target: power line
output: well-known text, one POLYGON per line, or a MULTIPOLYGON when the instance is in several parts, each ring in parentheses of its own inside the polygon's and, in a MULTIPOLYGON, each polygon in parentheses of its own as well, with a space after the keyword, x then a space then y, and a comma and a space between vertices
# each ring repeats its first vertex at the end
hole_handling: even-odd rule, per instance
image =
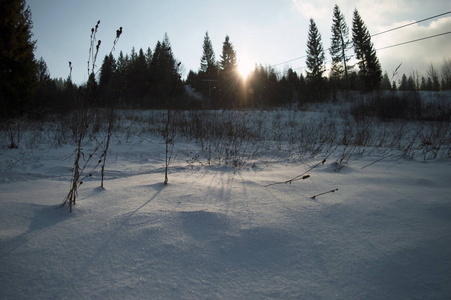
MULTIPOLYGON (((393 31, 409 26, 423 22, 432 19, 446 15, 451 13, 451 11, 450 11, 443 13, 433 16, 420 20, 407 24, 400 26, 381 32, 371 35, 371 37, 384 34, 393 31)), ((413 42, 438 36, 447 34, 449 33, 444 33, 442 34, 441 34, 424 38, 399 44, 386 47, 380 49, 376 49, 376 51, 385 49, 405 44, 411 43, 413 42)), ((273 65, 271 66, 274 67, 294 61, 307 57, 307 55, 306 55, 299 57, 286 61, 273 65)), ((306 68, 304 67, 300 68, 297 69, 299 69, 306 68)), ((325 51, 326 51, 330 49, 326 49, 325 51)))
POLYGON ((424 40, 428 39, 445 35, 450 34, 451 34, 451 31, 450 31, 448 32, 447 32, 430 36, 413 40, 397 44, 389 46, 388 46, 381 48, 375 50, 377 51, 382 50, 390 48, 407 44, 424 40))
POLYGON ((296 58, 286 61, 284 61, 284 62, 273 65, 271 66, 273 67, 287 63, 297 60, 307 57, 307 55, 306 55, 296 58))
POLYGON ((372 37, 383 34, 400 29, 406 27, 423 22, 431 19, 436 18, 441 16, 446 15, 451 13, 451 11, 450 11, 437 15, 424 19, 407 24, 394 28, 384 31, 371 35, 371 37, 372 37))
MULTIPOLYGON (((425 40, 437 37, 443 36, 449 34, 451 34, 451 31, 447 31, 449 32, 446 32, 438 34, 425 37, 417 39, 404 42, 388 46, 376 49, 374 50, 377 51, 383 50, 391 48, 408 44, 425 40)), ((293 69, 293 71, 307 68, 304 66, 302 67, 301 67, 293 69)), ((348 58, 351 58, 355 56, 356 55, 352 55, 348 58)), ((331 59, 330 61, 326 61, 326 63, 329 62, 331 62, 331 59)))

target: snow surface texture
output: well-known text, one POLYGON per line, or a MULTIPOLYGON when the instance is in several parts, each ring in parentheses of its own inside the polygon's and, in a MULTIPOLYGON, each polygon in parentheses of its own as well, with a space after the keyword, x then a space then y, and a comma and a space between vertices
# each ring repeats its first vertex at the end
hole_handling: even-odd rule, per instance
MULTIPOLYGON (((114 143, 107 166, 105 188, 100 190, 98 171, 80 187, 78 201, 72 214, 59 206, 69 189, 74 145, 36 149, 26 155, 20 149, 2 150, 0 177, 0 299, 323 299, 450 299, 451 292, 451 158, 427 160, 399 160, 391 157, 378 161, 382 156, 366 155, 338 167, 336 161, 341 155, 333 153, 326 162, 308 172, 309 178, 289 184, 265 185, 286 181, 307 171, 324 159, 321 155, 301 162, 282 158, 275 160, 256 159, 238 169, 222 164, 190 163, 182 154, 173 158, 167 187, 162 184, 164 155, 160 137, 148 138, 136 143, 114 143), (315 195, 334 189, 339 190, 311 199, 315 195)), ((199 149, 195 142, 178 142, 175 146, 194 151, 199 149)))

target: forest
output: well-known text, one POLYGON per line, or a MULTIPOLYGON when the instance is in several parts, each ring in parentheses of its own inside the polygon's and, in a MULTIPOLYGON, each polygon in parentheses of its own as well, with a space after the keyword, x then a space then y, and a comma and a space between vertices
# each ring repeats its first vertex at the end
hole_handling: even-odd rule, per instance
MULTIPOLYGON (((167 34, 151 48, 137 50, 133 47, 130 53, 110 53, 103 58, 97 57, 100 45, 95 36, 100 25, 100 20, 92 29, 89 62, 92 66, 87 83, 78 86, 72 82, 70 61, 67 78, 52 78, 43 57, 37 60, 34 56, 35 42, 32 38, 32 23, 31 12, 25 1, 13 1, 2 13, 2 17, 13 21, 2 24, 2 54, 0 59, 2 119, 26 114, 31 117, 56 112, 62 112, 81 107, 81 102, 88 102, 91 107, 139 108, 150 109, 230 109, 291 107, 309 103, 323 102, 334 98, 340 91, 356 91, 366 93, 373 91, 435 91, 451 89, 451 59, 445 58, 441 67, 437 68, 431 64, 426 77, 415 72, 411 74, 383 73, 368 30, 358 12, 354 10, 353 23, 349 29, 338 5, 334 7, 332 23, 332 37, 330 49, 324 49, 319 31, 314 20, 309 21, 306 62, 307 68, 305 74, 296 72, 290 68, 283 72, 277 72, 274 67, 255 64, 254 70, 245 78, 239 75, 237 69, 237 55, 230 37, 226 36, 222 45, 222 52, 217 60, 208 32, 205 33, 203 45, 198 45, 203 50, 198 70, 190 70, 186 78, 182 78, 182 62, 178 61, 171 48, 171 44, 167 34), (326 70, 325 54, 327 50, 332 58, 330 69, 326 70), (349 62, 353 56, 358 61, 353 65, 349 62), (97 68, 97 60, 102 62, 97 68)), ((117 32, 115 44, 119 41, 122 30, 122 26, 117 32)))

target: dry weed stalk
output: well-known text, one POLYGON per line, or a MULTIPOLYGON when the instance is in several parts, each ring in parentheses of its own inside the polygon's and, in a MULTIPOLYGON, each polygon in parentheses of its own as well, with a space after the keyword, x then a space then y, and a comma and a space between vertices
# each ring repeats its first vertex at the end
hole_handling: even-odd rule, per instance
POLYGON ((325 192, 318 194, 315 195, 310 198, 315 199, 316 199, 316 197, 324 195, 329 193, 333 193, 339 190, 338 189, 337 187, 336 189, 335 189, 325 192))
MULTIPOLYGON (((101 168, 101 188, 104 188, 104 173, 106 162, 107 155, 108 153, 115 120, 114 105, 114 101, 110 101, 110 106, 107 113, 108 122, 107 137, 106 135, 105 147, 103 150, 103 162, 101 168)), ((113 43, 113 46, 110 52, 111 55, 114 50, 115 50, 115 47, 122 33, 122 27, 120 27, 116 32, 116 37, 113 43)), ((111 86, 108 88, 111 89, 111 86)))
POLYGON ((290 184, 295 181, 304 180, 310 177, 310 175, 305 175, 320 165, 325 163, 329 157, 338 147, 338 144, 323 160, 312 167, 306 171, 299 175, 293 178, 286 181, 278 182, 266 185, 264 186, 266 187, 279 184, 290 184))
MULTIPOLYGON (((64 207, 67 202, 69 205, 69 211, 72 212, 73 206, 76 205, 76 200, 78 196, 78 189, 85 178, 92 176, 92 172, 98 167, 102 160, 106 155, 111 135, 110 131, 112 127, 110 123, 106 149, 97 162, 92 168, 92 169, 87 175, 83 175, 94 155, 105 142, 100 142, 89 155, 82 167, 81 164, 81 160, 86 158, 83 149, 83 141, 86 135, 89 125, 88 121, 89 105, 92 95, 91 96, 92 91, 88 81, 88 88, 87 93, 80 102, 81 114, 78 132, 77 148, 75 151, 75 158, 72 176, 71 188, 68 194, 64 199, 60 207, 64 207)), ((91 31, 90 40, 91 38, 88 60, 88 75, 94 79, 95 75, 96 61, 100 46, 101 41, 96 39, 96 35, 100 22, 99 20, 91 31)), ((117 32, 117 36, 114 42, 114 46, 122 32, 122 28, 117 32)), ((70 73, 69 77, 71 80, 72 68, 72 63, 69 62, 70 73)), ((105 160, 102 169, 102 174, 104 168, 105 160)), ((102 175, 102 185, 103 183, 103 173, 102 175)))

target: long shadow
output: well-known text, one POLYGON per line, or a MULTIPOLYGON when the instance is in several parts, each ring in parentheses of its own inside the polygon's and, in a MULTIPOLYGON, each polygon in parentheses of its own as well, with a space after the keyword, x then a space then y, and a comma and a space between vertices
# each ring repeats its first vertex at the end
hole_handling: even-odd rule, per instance
POLYGON ((132 217, 139 211, 144 207, 157 198, 166 186, 162 183, 156 183, 158 184, 149 185, 149 188, 153 188, 155 190, 155 194, 148 200, 134 210, 126 213, 119 217, 123 220, 119 220, 117 227, 108 232, 108 236, 106 240, 102 244, 98 246, 96 251, 91 257, 91 258, 86 260, 84 264, 81 268, 83 270, 89 269, 89 268, 97 259, 114 239, 124 227, 126 227, 132 217))
POLYGON ((157 191, 156 192, 151 198, 136 209, 129 214, 122 223, 123 224, 124 224, 136 213, 148 204, 158 197, 158 195, 162 192, 165 187, 166 186, 162 183, 157 183, 149 186, 153 188, 157 191))
POLYGON ((9 254, 13 252, 14 250, 27 243, 29 240, 34 239, 45 230, 54 226, 60 222, 68 219, 67 213, 63 210, 59 209, 55 209, 54 205, 23 204, 22 204, 21 205, 20 211, 26 211, 27 209, 31 209, 33 213, 32 219, 27 231, 20 234, 5 242, 0 244, 0 260, 4 258, 9 254))

